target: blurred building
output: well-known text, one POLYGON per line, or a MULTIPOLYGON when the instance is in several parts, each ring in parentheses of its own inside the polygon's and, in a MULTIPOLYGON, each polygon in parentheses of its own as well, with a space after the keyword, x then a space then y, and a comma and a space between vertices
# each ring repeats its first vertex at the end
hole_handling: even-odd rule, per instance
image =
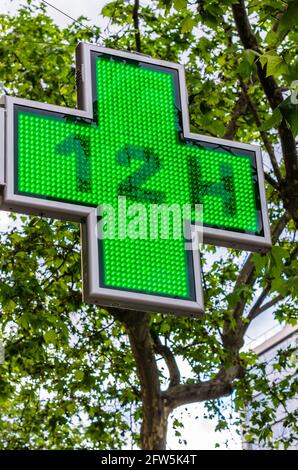
MULTIPOLYGON (((270 382, 279 383, 285 376, 289 374, 289 370, 279 371, 273 368, 273 364, 277 351, 290 347, 298 347, 298 326, 294 327, 287 325, 280 331, 269 338, 259 345, 253 348, 254 352, 259 355, 261 362, 267 363, 266 370, 270 382)), ((276 420, 272 427, 273 436, 272 440, 275 441, 287 436, 288 430, 283 424, 286 413, 282 405, 277 409, 276 420)), ((296 397, 287 401, 286 407, 288 412, 292 412, 298 408, 298 395, 296 397)), ((243 448, 249 450, 265 450, 266 448, 259 444, 255 443, 253 444, 243 443, 243 448)), ((298 435, 296 441, 288 450, 298 450, 298 435)), ((248 408, 245 421, 248 426, 251 414, 248 406, 248 408)), ((261 401, 263 397, 262 393, 257 393, 253 399, 261 401)), ((297 373, 297 369, 291 369, 292 373, 297 373)))

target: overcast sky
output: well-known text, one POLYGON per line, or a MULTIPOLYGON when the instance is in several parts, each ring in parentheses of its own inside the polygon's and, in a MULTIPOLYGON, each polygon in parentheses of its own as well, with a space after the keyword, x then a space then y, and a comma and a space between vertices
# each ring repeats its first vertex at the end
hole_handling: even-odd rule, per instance
MULTIPOLYGON (((102 18, 100 21, 100 12, 104 4, 109 2, 105 0, 49 0, 49 3, 58 8, 67 14, 75 18, 83 15, 91 19, 93 23, 102 24, 102 18)), ((15 13, 20 5, 26 4, 25 0, 0 0, 0 13, 9 13, 7 12, 15 13)), ((62 14, 57 11, 53 8, 47 7, 48 14, 52 16, 56 23, 61 26, 65 26, 66 23, 70 21, 62 14)), ((41 4, 43 2, 39 0, 41 4)))

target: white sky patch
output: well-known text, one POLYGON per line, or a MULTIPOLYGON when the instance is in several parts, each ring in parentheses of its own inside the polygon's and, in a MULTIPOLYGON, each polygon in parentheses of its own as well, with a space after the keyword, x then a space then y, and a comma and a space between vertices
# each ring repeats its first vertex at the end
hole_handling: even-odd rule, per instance
POLYGON ((7 212, 1 211, 0 212, 0 232, 6 232, 11 221, 9 218, 9 214, 7 212))
MULTIPOLYGON (((76 19, 82 15, 90 19, 95 24, 101 25, 102 21, 102 17, 100 17, 101 8, 109 1, 105 0, 86 0, 82 1, 66 0, 49 0, 49 3, 60 10, 76 19)), ((19 7, 27 3, 23 0, 0 0, 0 13, 6 13, 15 14, 19 7)), ((47 12, 60 27, 64 27, 72 21, 51 7, 47 5, 47 12)))
POLYGON ((231 425, 230 430, 220 432, 216 432, 215 429, 217 423, 216 420, 205 419, 203 416, 206 411, 203 403, 188 405, 178 408, 173 414, 169 421, 168 442, 168 448, 171 450, 187 449, 198 450, 214 450, 217 448, 221 450, 241 450, 241 438, 236 432, 236 427, 231 425), (181 440, 186 440, 188 444, 179 443, 179 437, 175 437, 175 431, 172 427, 173 418, 181 419, 181 413, 183 413, 183 420, 184 428, 177 429, 181 432, 181 440), (217 443, 220 447, 215 447, 217 443), (187 413, 184 409, 187 408, 187 413))

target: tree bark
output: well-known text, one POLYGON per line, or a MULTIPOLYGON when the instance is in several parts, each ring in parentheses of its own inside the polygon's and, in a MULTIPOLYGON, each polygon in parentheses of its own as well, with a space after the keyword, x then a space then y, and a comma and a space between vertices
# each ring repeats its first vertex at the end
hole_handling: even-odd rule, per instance
MULTIPOLYGON (((278 127, 278 131, 280 139, 286 172, 286 179, 281 186, 280 190, 280 194, 283 200, 285 208, 291 215, 298 229, 298 159, 295 139, 284 118, 278 127)), ((244 0, 239 0, 232 5, 233 14, 236 26, 240 39, 245 49, 252 49, 261 55, 261 50, 258 43, 257 38, 252 29, 249 20, 246 10, 244 0)), ((282 93, 273 76, 267 76, 266 71, 266 67, 262 67, 260 61, 256 60, 257 73, 262 87, 272 110, 278 107, 283 101, 282 93)))
POLYGON ((133 10, 133 20, 135 32, 135 42, 136 50, 137 52, 141 52, 141 39, 139 27, 139 0, 135 0, 133 10))
POLYGON ((157 400, 153 399, 149 407, 145 407, 143 403, 143 418, 141 432, 141 448, 144 450, 166 450, 167 436, 168 413, 165 406, 163 398, 157 400))
POLYGON ((161 391, 159 378, 159 374, 154 351, 155 346, 150 334, 149 319, 149 314, 143 312, 127 310, 110 309, 110 311, 126 328, 134 358, 135 358, 137 371, 141 387, 142 413, 141 440, 141 448, 145 450, 162 450, 166 448, 167 426, 169 411, 161 391))
POLYGON ((239 96, 232 113, 231 119, 227 126, 227 130, 223 137, 226 139, 230 139, 230 140, 234 139, 238 126, 238 122, 239 118, 243 116, 245 114, 247 107, 247 103, 244 91, 242 91, 239 96))

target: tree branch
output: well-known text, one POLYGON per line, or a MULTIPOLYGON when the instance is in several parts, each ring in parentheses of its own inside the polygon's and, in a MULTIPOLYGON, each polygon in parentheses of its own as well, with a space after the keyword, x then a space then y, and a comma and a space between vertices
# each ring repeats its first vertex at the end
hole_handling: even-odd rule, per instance
MULTIPOLYGON (((279 184, 282 182, 282 178, 273 147, 265 131, 259 131, 267 152, 270 158, 273 169, 276 177, 279 184)), ((243 114, 248 107, 258 127, 262 124, 258 113, 257 108, 253 102, 248 92, 248 89, 243 80, 240 74, 238 77, 241 88, 247 105, 245 109, 243 107, 243 114)), ((224 18, 222 18, 222 23, 227 39, 229 47, 233 46, 232 37, 232 30, 231 26, 227 24, 224 18)), ((278 190, 278 184, 268 175, 267 181, 276 189, 278 190)), ((235 58, 235 67, 238 68, 238 62, 235 58)), ((267 176, 265 173, 265 178, 267 176)))
MULTIPOLYGON (((278 295, 273 299, 269 301, 262 307, 261 306, 266 297, 270 291, 271 287, 271 281, 269 281, 268 284, 263 290, 251 309, 247 317, 251 322, 254 319, 260 314, 266 310, 280 301, 286 298, 286 296, 278 295)), ((289 266, 291 263, 293 259, 295 259, 298 252, 298 246, 297 244, 290 254, 290 256, 286 261, 285 266, 289 266)))
MULTIPOLYGON (((297 227, 298 227, 298 159, 295 139, 284 118, 278 127, 278 129, 286 171, 287 182, 284 186, 282 194, 285 208, 290 212, 297 227)), ((252 49, 261 55, 261 51, 256 37, 251 28, 245 6, 244 0, 239 0, 231 5, 238 34, 245 49, 252 49)), ((258 76, 263 89, 270 105, 273 110, 283 102, 283 97, 280 89, 272 76, 267 76, 266 71, 266 66, 263 68, 259 60, 255 60, 258 76)))
MULTIPOLYGON (((247 283, 251 274, 254 269, 254 265, 252 261, 253 255, 254 254, 250 254, 247 260, 242 268, 240 272, 236 283, 235 288, 237 288, 241 285, 247 283)), ((289 214, 285 212, 276 223, 273 228, 271 228, 272 243, 274 244, 278 239, 284 229, 291 218, 289 214)))
MULTIPOLYGON (((282 182, 282 177, 273 147, 265 131, 259 131, 270 159, 274 172, 276 178, 279 184, 282 182)), ((246 98, 247 104, 254 119, 259 128, 262 124, 261 120, 259 116, 258 111, 249 94, 246 86, 244 82, 240 76, 240 85, 246 98)))
POLYGON ((155 397, 160 395, 159 371, 156 364, 153 346, 149 329, 149 314, 142 312, 126 310, 123 310, 111 308, 109 312, 126 327, 134 357, 135 357, 138 374, 140 380, 144 402, 145 403, 154 401, 155 397))
POLYGON ((268 284, 263 290, 256 301, 255 302, 248 315, 247 318, 248 319, 251 321, 255 318, 256 318, 257 315, 263 302, 267 296, 270 291, 271 284, 268 284))
POLYGON ((170 382, 169 387, 177 386, 180 382, 180 372, 177 363, 175 359, 175 356, 171 350, 168 346, 162 344, 160 339, 157 335, 155 338, 154 336, 154 348, 155 352, 163 357, 166 363, 169 372, 170 378, 170 382))
POLYGON ((169 409, 172 410, 179 406, 191 403, 201 402, 207 400, 213 400, 221 397, 230 395, 233 390, 232 382, 237 378, 240 378, 243 374, 243 370, 239 362, 237 364, 227 368, 222 367, 215 377, 209 380, 195 384, 181 384, 171 388, 163 393, 164 398, 169 409))
MULTIPOLYGON (((244 344, 244 334, 250 322, 243 323, 242 316, 247 301, 244 295, 241 299, 234 307, 232 316, 235 323, 235 325, 231 325, 231 321, 225 321, 223 326, 222 339, 224 347, 235 354, 244 344)), ((234 288, 234 292, 243 285, 253 286, 256 280, 255 266, 253 260, 253 254, 250 254, 248 258, 240 272, 234 288)), ((272 241, 275 243, 284 229, 290 219, 289 213, 285 212, 272 229, 272 241)))
POLYGON ((284 229, 287 225, 291 218, 290 214, 286 211, 283 214, 276 223, 273 228, 271 228, 272 243, 274 244, 278 239, 284 229))
POLYGON ((134 2, 133 15, 133 20, 135 32, 135 40, 136 50, 137 52, 141 52, 141 42, 139 26, 139 0, 135 0, 134 2))
POLYGON ((237 123, 239 119, 246 111, 247 107, 247 103, 245 95, 243 91, 244 90, 242 90, 233 110, 231 119, 229 123, 228 124, 226 133, 224 134, 224 138, 232 140, 235 136, 238 127, 237 123))
POLYGON ((264 177, 265 179, 272 187, 278 191, 279 191, 279 186, 278 182, 274 180, 270 174, 266 172, 264 172, 264 177))
MULTIPOLYGON (((241 315, 244 309, 246 303, 245 299, 238 303, 235 308, 234 315, 237 325, 235 330, 231 330, 230 325, 224 325, 223 340, 223 344, 229 353, 229 360, 232 365, 228 367, 224 365, 213 379, 196 384, 181 384, 168 389, 167 391, 163 393, 165 399, 170 410, 185 404, 220 398, 222 396, 226 396, 232 394, 234 380, 243 376, 243 369, 239 357, 239 350, 243 342, 243 337, 247 327, 241 320, 241 315)), ((255 282, 255 268, 252 256, 250 254, 239 275, 235 288, 244 283, 250 284, 255 282)), ((276 224, 272 230, 272 237, 274 243, 277 240, 290 219, 289 215, 286 211, 276 224)), ((262 294, 255 305, 256 312, 265 298, 265 294, 262 294)))
POLYGON ((166 435, 168 411, 163 399, 160 386, 159 373, 155 357, 154 346, 150 332, 149 322, 150 314, 138 311, 127 310, 123 310, 111 308, 109 312, 126 327, 132 351, 136 364, 137 371, 141 386, 142 412, 143 416, 141 434, 141 438, 142 448, 154 450, 164 449, 166 444, 166 435))
MULTIPOLYGON (((252 30, 246 10, 244 0, 239 0, 231 5, 235 22, 239 37, 245 49, 250 49, 255 51, 259 54, 263 54, 259 46, 256 36, 252 30)), ((279 88, 272 76, 266 76, 266 70, 262 66, 259 60, 256 60, 257 71, 263 89, 266 95, 270 105, 273 110, 283 101, 283 98, 279 88)))
MULTIPOLYGON (((251 310, 249 314, 252 318, 250 319, 255 319, 257 316, 266 311, 271 307, 273 306, 285 298, 285 297, 279 294, 276 297, 269 301, 267 303, 260 307, 255 309, 254 313, 251 313, 251 310)), ((258 304, 261 305, 261 304, 262 303, 258 304)))

